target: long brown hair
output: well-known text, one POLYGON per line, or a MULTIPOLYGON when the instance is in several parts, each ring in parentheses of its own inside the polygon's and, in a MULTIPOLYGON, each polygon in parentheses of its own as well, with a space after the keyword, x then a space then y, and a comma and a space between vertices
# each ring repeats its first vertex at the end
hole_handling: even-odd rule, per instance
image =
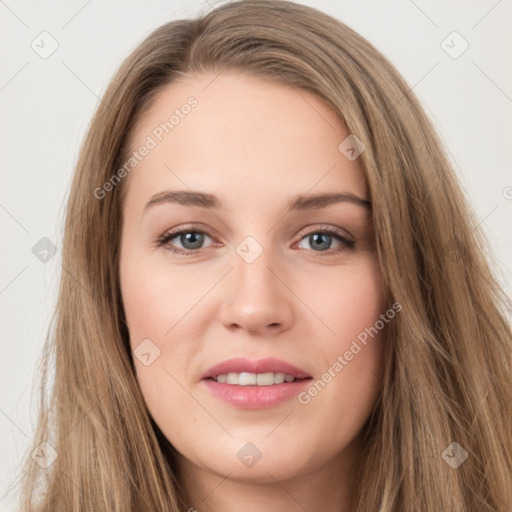
POLYGON ((159 90, 191 72, 237 70, 315 93, 333 108, 350 133, 355 134, 367 147, 360 157, 369 188, 378 256, 389 296, 402 305, 402 312, 390 326, 382 392, 365 427, 357 512, 491 512, 512 510, 512 337, 507 315, 511 306, 492 274, 483 237, 436 134, 413 93, 392 65, 368 42, 344 24, 315 9, 280 0, 246 1, 228 3, 197 19, 173 21, 155 30, 122 64, 101 101, 82 146, 69 197, 65 226, 60 292, 43 360, 43 391, 40 416, 32 450, 47 441, 58 456, 47 468, 28 457, 24 470, 23 510, 185 511, 172 448, 149 416, 135 377, 119 287, 119 248, 124 180, 100 199, 93 192, 107 182, 125 162, 132 130, 159 90), (469 456, 456 468, 446 462, 446 448, 452 456, 456 442, 469 456))

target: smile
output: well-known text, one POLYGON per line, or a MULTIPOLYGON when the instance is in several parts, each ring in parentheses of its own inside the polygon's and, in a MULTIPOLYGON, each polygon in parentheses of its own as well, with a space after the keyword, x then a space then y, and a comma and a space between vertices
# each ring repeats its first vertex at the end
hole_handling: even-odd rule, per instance
POLYGON ((246 386, 252 385, 261 386, 268 386, 276 384, 290 383, 296 380, 295 376, 279 372, 253 373, 244 372, 238 373, 231 372, 226 374, 219 374, 214 380, 219 383, 225 383, 233 385, 246 386))

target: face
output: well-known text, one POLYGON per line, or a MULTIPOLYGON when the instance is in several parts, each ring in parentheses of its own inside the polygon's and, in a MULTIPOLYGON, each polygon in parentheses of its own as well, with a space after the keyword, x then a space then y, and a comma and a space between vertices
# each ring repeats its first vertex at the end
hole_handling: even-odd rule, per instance
POLYGON ((141 156, 126 178, 120 269, 121 289, 138 381, 152 418, 180 455, 180 464, 185 470, 262 481, 287 479, 328 466, 335 468, 356 457, 358 436, 374 405, 381 385, 384 334, 379 317, 386 313, 382 279, 375 250, 366 184, 358 159, 350 160, 337 148, 349 134, 329 106, 313 94, 242 74, 224 72, 219 75, 194 75, 161 91, 135 128, 130 147, 141 156))

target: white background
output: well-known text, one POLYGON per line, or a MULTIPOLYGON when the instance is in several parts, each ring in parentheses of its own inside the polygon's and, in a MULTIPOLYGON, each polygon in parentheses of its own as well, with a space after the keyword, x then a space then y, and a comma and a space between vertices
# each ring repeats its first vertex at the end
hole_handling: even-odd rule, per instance
MULTIPOLYGON (((28 0, 0 0, 0 45, 2 57, 0 72, 1 187, 0 192, 0 223, 2 250, 0 282, 1 339, 0 376, 0 510, 13 510, 18 486, 13 474, 33 434, 36 398, 32 393, 34 369, 42 347, 55 299, 61 252, 44 264, 34 256, 31 248, 44 236, 61 246, 63 208, 80 143, 98 101, 123 58, 156 27, 173 19, 192 17, 211 8, 214 2, 195 1, 87 0, 33 2, 28 0), (45 30, 58 42, 58 48, 48 59, 42 59, 30 45, 45 30)), ((463 186, 488 237, 497 262, 497 275, 510 296, 512 288, 512 232, 512 188, 511 164, 512 156, 512 43, 511 39, 512 7, 511 0, 482 0, 470 2, 411 0, 383 1, 301 1, 320 9, 348 24, 371 42, 396 65, 421 100, 449 150, 463 186), (469 43, 469 47, 457 60, 450 57, 440 45, 454 30, 469 43)), ((447 43, 460 49, 453 35, 447 43)))

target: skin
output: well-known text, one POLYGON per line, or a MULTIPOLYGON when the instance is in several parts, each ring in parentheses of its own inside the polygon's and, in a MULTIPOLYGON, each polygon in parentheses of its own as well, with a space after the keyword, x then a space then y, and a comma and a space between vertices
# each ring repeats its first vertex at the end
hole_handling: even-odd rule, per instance
POLYGON ((354 477, 361 447, 361 429, 373 409, 382 383, 385 328, 376 336, 306 405, 294 398, 269 409, 250 410, 237 408, 214 397, 200 380, 201 374, 217 363, 233 357, 261 358, 275 357, 296 365, 317 379, 346 352, 357 335, 374 324, 385 310, 383 281, 374 247, 370 210, 347 201, 317 209, 287 211, 288 200, 299 194, 349 192, 368 200, 366 181, 358 160, 350 161, 337 149, 348 133, 331 108, 314 94, 239 73, 224 72, 217 76, 210 74, 193 75, 162 90, 135 127, 131 141, 133 151, 143 145, 148 135, 192 95, 199 103, 126 177, 120 268, 121 290, 133 350, 148 338, 161 352, 148 366, 134 357, 138 381, 151 415, 178 453, 179 475, 186 493, 187 507, 221 512, 275 510, 300 511, 353 510, 354 477), (191 190, 216 194, 225 205, 218 210, 164 202, 143 211, 152 196, 166 190, 191 190), (194 255, 174 254, 168 247, 195 249, 178 235, 164 247, 157 240, 170 229, 191 226, 208 234, 194 255), (356 244, 350 249, 333 237, 316 248, 311 236, 327 225, 356 244), (235 250, 249 234, 264 250, 254 262, 248 263, 235 250), (249 441, 263 454, 255 465, 246 468, 236 454, 249 441))

